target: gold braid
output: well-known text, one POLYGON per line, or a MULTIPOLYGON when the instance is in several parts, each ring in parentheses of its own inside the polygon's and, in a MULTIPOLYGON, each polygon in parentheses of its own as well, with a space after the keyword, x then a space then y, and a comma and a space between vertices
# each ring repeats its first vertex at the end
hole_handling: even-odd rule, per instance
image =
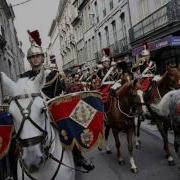
POLYGON ((55 76, 49 81, 45 83, 44 87, 48 87, 54 83, 56 81, 60 74, 57 72, 55 76))

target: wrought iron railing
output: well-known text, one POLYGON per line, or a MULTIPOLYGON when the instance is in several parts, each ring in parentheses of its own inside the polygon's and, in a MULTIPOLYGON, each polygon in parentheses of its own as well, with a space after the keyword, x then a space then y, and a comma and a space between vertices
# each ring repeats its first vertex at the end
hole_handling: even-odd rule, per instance
POLYGON ((118 41, 119 52, 121 53, 125 53, 128 52, 129 49, 127 37, 126 37, 122 38, 122 39, 118 41))
POLYGON ((180 2, 177 0, 173 0, 171 1, 154 12, 132 27, 129 31, 130 39, 131 42, 136 41, 136 40, 145 36, 148 34, 161 28, 168 25, 169 24, 176 21, 180 21, 180 2))

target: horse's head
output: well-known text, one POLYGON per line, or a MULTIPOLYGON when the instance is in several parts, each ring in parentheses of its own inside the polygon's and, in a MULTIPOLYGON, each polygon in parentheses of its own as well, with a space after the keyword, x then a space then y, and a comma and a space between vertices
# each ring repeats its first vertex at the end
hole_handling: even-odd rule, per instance
POLYGON ((33 80, 26 78, 19 79, 17 82, 15 82, 8 78, 5 74, 1 74, 3 86, 4 89, 7 94, 13 98, 10 104, 9 111, 12 115, 14 119, 15 130, 16 132, 17 144, 19 148, 19 155, 21 164, 30 172, 37 171, 41 166, 45 160, 44 152, 48 142, 49 136, 48 138, 47 133, 50 129, 50 121, 48 121, 48 115, 46 111, 46 107, 42 97, 41 96, 40 91, 43 85, 45 80, 44 75, 44 70, 42 70, 38 76, 33 80))
POLYGON ((164 78, 165 82, 163 83, 165 83, 168 88, 169 86, 169 90, 176 89, 180 87, 180 70, 178 68, 174 67, 173 68, 169 66, 168 65, 167 70, 165 74, 163 79, 162 77, 162 82, 164 78))
POLYGON ((137 80, 133 80, 135 81, 127 82, 121 87, 117 90, 116 94, 118 97, 121 103, 121 106, 125 105, 125 106, 130 109, 128 110, 130 114, 136 114, 137 112, 137 111, 141 110, 141 101, 139 95, 137 93, 137 89, 138 91, 140 87, 141 89, 141 86, 137 80))

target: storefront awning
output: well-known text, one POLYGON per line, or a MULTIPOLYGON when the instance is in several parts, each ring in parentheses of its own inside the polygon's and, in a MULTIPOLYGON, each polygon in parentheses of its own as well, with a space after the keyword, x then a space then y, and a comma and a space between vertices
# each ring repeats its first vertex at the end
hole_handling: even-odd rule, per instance
MULTIPOLYGON (((147 43, 148 49, 151 51, 157 50, 168 46, 180 46, 180 36, 175 36, 169 35, 171 36, 168 36, 164 38, 160 39, 150 42, 147 43)), ((132 54, 135 55, 133 56, 140 55, 143 49, 144 49, 143 44, 142 46, 135 48, 132 50, 132 54)))

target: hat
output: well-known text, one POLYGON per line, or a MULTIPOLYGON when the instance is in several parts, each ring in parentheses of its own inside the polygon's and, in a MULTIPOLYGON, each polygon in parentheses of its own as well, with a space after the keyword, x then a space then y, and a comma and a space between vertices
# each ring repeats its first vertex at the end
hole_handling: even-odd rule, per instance
POLYGON ((141 56, 149 56, 150 55, 150 51, 148 49, 144 49, 143 51, 142 49, 141 56))

